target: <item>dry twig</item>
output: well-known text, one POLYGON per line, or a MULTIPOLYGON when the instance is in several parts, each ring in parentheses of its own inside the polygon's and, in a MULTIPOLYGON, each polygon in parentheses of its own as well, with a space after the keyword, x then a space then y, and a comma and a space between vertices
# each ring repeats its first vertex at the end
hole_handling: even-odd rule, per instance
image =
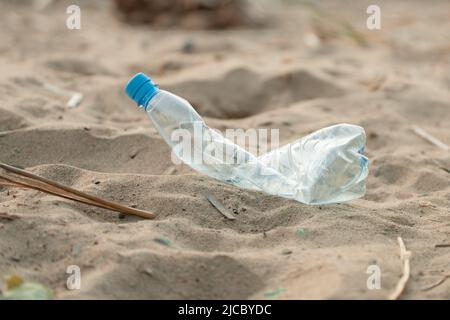
POLYGON ((156 216, 152 213, 132 208, 94 196, 88 194, 67 186, 58 183, 23 170, 8 165, 0 162, 0 167, 4 171, 0 170, 0 184, 4 185, 27 188, 33 189, 71 200, 102 208, 130 215, 138 216, 147 219, 152 219, 156 216))
POLYGON ((423 129, 419 127, 415 126, 413 129, 415 133, 430 143, 442 149, 447 151, 450 150, 450 147, 446 144, 430 134, 423 129))
POLYGON ((428 286, 421 289, 423 291, 428 291, 442 284, 449 278, 450 278, 450 274, 443 274, 443 277, 438 281, 428 286))
POLYGON ((406 250, 406 248, 402 238, 398 237, 397 239, 400 247, 400 257, 403 263, 403 274, 399 281, 398 282, 395 291, 390 295, 388 299, 391 300, 395 300, 399 298, 403 292, 409 279, 410 275, 410 260, 411 252, 406 250))
POLYGON ((443 244, 437 244, 436 243, 435 248, 445 248, 450 247, 450 243, 445 243, 443 244))

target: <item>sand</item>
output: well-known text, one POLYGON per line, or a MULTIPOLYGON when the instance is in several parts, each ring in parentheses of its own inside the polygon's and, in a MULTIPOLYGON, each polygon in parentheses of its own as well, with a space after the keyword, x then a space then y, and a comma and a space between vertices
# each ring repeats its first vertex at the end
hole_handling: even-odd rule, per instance
POLYGON ((158 214, 156 220, 143 220, 73 202, 31 190, 0 187, 0 213, 17 216, 15 220, 0 217, 0 277, 15 274, 51 287, 57 299, 173 299, 386 299, 394 289, 403 272, 397 237, 402 237, 411 255, 411 275, 401 299, 450 299, 450 279, 431 290, 422 290, 450 272, 450 248, 435 248, 436 244, 450 243, 450 154, 413 133, 416 125, 450 146, 450 74, 449 1, 376 1, 382 7, 382 30, 370 31, 365 28, 367 1, 323 1, 323 8, 360 30, 367 45, 362 47, 360 39, 340 33, 325 33, 318 44, 311 32, 317 32, 305 7, 292 4, 281 10, 278 24, 270 28, 217 31, 156 30, 146 26, 130 26, 120 21, 107 1, 79 1, 82 9, 82 30, 65 29, 66 3, 59 1, 37 12, 27 1, 0 1, 0 160, 81 190, 158 214), (129 77, 140 70, 152 76, 161 86, 190 100, 209 125, 220 130, 227 128, 278 128, 283 144, 326 126, 344 122, 365 127, 370 170, 365 198, 341 204, 314 206, 233 187, 171 162, 170 151, 143 113, 122 92, 129 77), (67 97, 46 89, 45 83, 85 95, 78 108, 66 107, 67 97), (81 267, 81 290, 68 290, 66 268, 72 264, 81 267), (203 196, 209 191, 237 216, 233 221, 224 218, 203 196), (375 263, 381 269, 381 289, 369 291, 367 268, 375 263))

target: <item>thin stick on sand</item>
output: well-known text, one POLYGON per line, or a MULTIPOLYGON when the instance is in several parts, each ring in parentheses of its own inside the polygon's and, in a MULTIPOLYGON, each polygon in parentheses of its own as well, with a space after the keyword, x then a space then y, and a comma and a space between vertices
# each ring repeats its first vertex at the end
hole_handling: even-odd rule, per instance
POLYGON ((450 150, 450 147, 446 144, 430 134, 423 129, 419 127, 415 126, 413 129, 415 133, 430 143, 442 149, 447 151, 450 150))
POLYGON ((210 193, 206 193, 205 196, 210 203, 225 217, 230 220, 235 220, 236 218, 231 212, 210 193))
POLYGON ((435 248, 448 248, 450 247, 450 243, 444 243, 442 244, 437 244, 436 243, 435 248))
POLYGON ((406 248, 402 238, 398 237, 397 239, 400 247, 400 257, 403 263, 403 274, 398 283, 397 284, 395 291, 387 298, 390 300, 395 300, 399 298, 403 292, 409 279, 410 275, 410 260, 411 252, 406 250, 406 248))
POLYGON ((439 161, 435 160, 433 160, 434 165, 435 164, 442 170, 449 174, 450 174, 450 169, 445 166, 445 165, 440 163, 439 161))
POLYGON ((43 86, 48 90, 56 94, 65 96, 70 97, 70 98, 66 104, 69 107, 74 108, 78 106, 81 102, 83 99, 83 94, 82 94, 78 92, 65 90, 53 85, 48 83, 44 83, 43 86))
POLYGON ((442 284, 449 278, 450 278, 450 274, 443 274, 441 279, 434 283, 428 286, 421 289, 423 291, 428 291, 442 284))
POLYGON ((3 171, 0 170, 0 185, 4 185, 34 189, 40 191, 64 198, 102 208, 130 215, 138 216, 147 219, 154 219, 155 215, 149 212, 136 209, 129 207, 91 195, 47 179, 9 165, 0 162, 0 167, 3 171))

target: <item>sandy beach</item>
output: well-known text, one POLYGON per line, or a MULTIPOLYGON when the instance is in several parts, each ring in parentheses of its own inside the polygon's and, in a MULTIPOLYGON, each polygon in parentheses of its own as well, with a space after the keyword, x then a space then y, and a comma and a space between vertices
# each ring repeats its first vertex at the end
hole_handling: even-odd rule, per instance
POLYGON ((312 10, 291 0, 277 9, 275 21, 266 27, 242 27, 223 30, 193 30, 124 23, 110 1, 78 1, 82 16, 81 30, 66 29, 68 1, 55 1, 39 8, 31 1, 0 1, 0 161, 97 196, 157 214, 156 220, 145 220, 67 200, 33 190, 0 186, 0 278, 13 274, 49 287, 59 299, 388 299, 404 272, 397 237, 401 237, 410 253, 411 274, 400 299, 450 299, 450 279, 429 288, 450 273, 450 227, 450 151, 423 138, 413 129, 418 128, 450 146, 450 3, 446 0, 422 1, 377 1, 382 13, 382 29, 370 31, 366 26, 368 1, 321 1, 319 21, 314 23, 312 10), (189 100, 211 128, 222 130, 229 128, 279 128, 281 144, 288 143, 319 129, 342 122, 363 126, 367 136, 366 154, 370 160, 366 194, 362 199, 338 204, 313 206, 228 185, 171 162, 171 152, 143 112, 122 91, 129 78, 142 70, 162 87, 189 100), (71 265, 81 267, 81 289, 68 291, 66 269, 71 265), (235 214, 236 220, 225 219, 205 198, 208 191, 235 214), (381 287, 371 291, 367 286, 368 266, 377 265, 381 272, 381 287), (83 98, 77 107, 66 106, 72 92, 82 93, 83 98))

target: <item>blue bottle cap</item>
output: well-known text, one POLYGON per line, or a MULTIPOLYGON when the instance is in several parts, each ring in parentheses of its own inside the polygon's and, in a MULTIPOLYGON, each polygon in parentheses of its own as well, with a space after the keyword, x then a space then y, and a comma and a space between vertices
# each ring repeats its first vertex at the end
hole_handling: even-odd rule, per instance
POLYGON ((125 87, 125 91, 129 98, 130 98, 136 102, 138 106, 142 106, 146 107, 147 104, 151 99, 159 90, 157 86, 148 76, 143 73, 138 73, 130 79, 125 87))

